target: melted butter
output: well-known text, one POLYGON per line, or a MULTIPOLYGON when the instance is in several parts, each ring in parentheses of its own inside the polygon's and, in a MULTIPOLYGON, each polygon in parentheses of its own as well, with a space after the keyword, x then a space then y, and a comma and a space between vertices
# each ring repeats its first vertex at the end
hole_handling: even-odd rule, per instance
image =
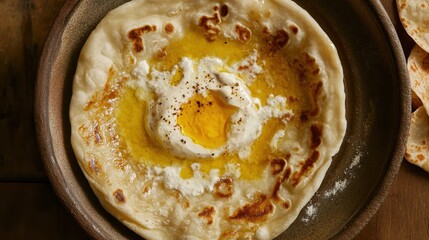
POLYGON ((176 71, 171 80, 170 84, 176 86, 178 85, 183 77, 183 70, 179 67, 176 71))
MULTIPOLYGON (((266 100, 270 94, 292 97, 300 100, 301 104, 288 103, 292 110, 302 110, 303 106, 308 106, 309 101, 309 97, 306 91, 302 91, 302 87, 299 82, 297 70, 290 67, 290 60, 284 51, 278 51, 274 53, 266 53, 267 43, 263 40, 264 36, 262 34, 254 33, 250 41, 246 43, 233 39, 221 38, 212 42, 207 41, 200 32, 194 31, 190 31, 181 39, 173 39, 162 51, 167 54, 161 58, 155 56, 149 60, 149 65, 159 70, 171 70, 173 66, 180 62, 181 58, 185 56, 197 61, 205 57, 211 56, 219 58, 225 61, 228 66, 241 61, 252 54, 255 49, 259 51, 258 64, 264 68, 263 73, 258 75, 254 82, 248 86, 252 93, 252 96, 260 99, 262 104, 266 104, 266 100)), ((183 76, 180 67, 172 79, 172 85, 177 85, 183 76)), ((219 69, 220 73, 226 69, 219 69)), ((238 77, 243 77, 238 73, 238 77)))
MULTIPOLYGON (((237 153, 220 155, 216 158, 204 159, 181 159, 172 155, 151 139, 146 130, 146 104, 137 98, 134 89, 126 88, 118 103, 116 112, 120 139, 125 139, 127 149, 135 160, 149 165, 181 167, 181 177, 185 179, 193 176, 192 164, 199 163, 203 172, 208 173, 213 169, 219 169, 221 175, 225 173, 227 164, 235 164, 239 167, 241 179, 259 179, 268 165, 269 159, 280 154, 273 152, 270 147, 270 141, 275 133, 284 127, 278 119, 269 120, 263 127, 262 134, 252 145, 250 157, 243 160, 239 158, 237 153)), ((229 65, 242 60, 251 54, 255 49, 259 50, 257 42, 258 38, 254 35, 251 41, 247 44, 231 39, 219 39, 213 42, 209 42, 200 34, 192 31, 182 39, 173 40, 164 50, 167 54, 161 59, 157 57, 150 59, 149 65, 161 70, 169 70, 185 56, 198 60, 208 56, 213 56, 224 60, 229 65)), ((264 105, 268 97, 271 94, 300 99, 299 103, 289 103, 289 107, 297 113, 304 108, 308 102, 308 97, 299 82, 298 73, 292 69, 284 52, 280 51, 275 54, 265 54, 261 51, 257 62, 264 70, 249 87, 253 96, 258 97, 264 105)), ((186 135, 193 137, 196 142, 208 147, 213 148, 226 141, 226 132, 215 133, 221 136, 220 140, 212 145, 207 143, 209 138, 199 139, 198 132, 192 133, 185 131, 186 135)), ((206 116, 201 119, 187 120, 189 125, 197 124, 201 126, 200 132, 206 132, 206 116)), ((208 128, 219 129, 226 125, 224 119, 218 123, 208 128)), ((182 73, 178 71, 171 84, 176 84, 180 81, 182 73)), ((233 114, 228 110, 225 118, 233 114)), ((224 108, 220 106, 221 113, 224 108)))
MULTIPOLYGON (((298 98, 302 101, 308 101, 308 96, 304 95, 302 90, 302 86, 300 86, 297 72, 291 67, 283 52, 279 52, 271 56, 261 56, 259 61, 264 63, 262 65, 264 72, 258 75, 254 82, 249 87, 249 88, 253 96, 259 98, 264 106, 270 94, 279 95, 286 97, 291 97, 298 98)), ((294 110, 298 110, 297 107, 289 102, 288 105, 294 110)), ((305 103, 301 103, 300 106, 306 105, 305 103)))
POLYGON ((145 162, 150 159, 153 164, 164 166, 172 165, 175 161, 171 159, 169 154, 167 153, 155 143, 151 139, 146 130, 146 106, 145 102, 141 101, 136 97, 135 90, 129 88, 125 88, 121 96, 115 113, 118 127, 118 134, 120 135, 120 139, 124 139, 127 148, 134 160, 145 162))
POLYGON ((127 87, 121 96, 116 109, 116 116, 120 138, 125 140, 127 148, 134 160, 150 165, 164 166, 179 166, 182 168, 181 177, 185 179, 193 176, 192 164, 197 163, 201 164, 201 171, 207 173, 214 169, 219 169, 221 174, 225 173, 225 166, 229 163, 235 164, 239 166, 241 179, 255 179, 260 177, 268 162, 267 156, 274 156, 269 146, 269 144, 274 133, 281 128, 278 120, 271 120, 266 123, 260 137, 252 146, 252 153, 250 158, 242 161, 237 154, 227 154, 211 159, 181 159, 173 156, 167 151, 166 151, 151 139, 146 130, 146 121, 145 117, 146 111, 146 104, 137 98, 134 90, 127 87))
MULTIPOLYGON (((171 155, 168 151, 166 151, 155 142, 151 138, 147 133, 146 128, 147 124, 146 119, 146 104, 137 98, 134 89, 126 88, 120 98, 115 112, 120 139, 124 139, 125 145, 134 160, 150 165, 164 166, 179 166, 182 168, 181 175, 184 179, 189 178, 193 176, 192 164, 197 163, 201 163, 201 170, 206 173, 209 173, 211 169, 217 168, 223 173, 225 169, 222 168, 228 163, 236 163, 240 161, 236 155, 223 156, 213 159, 202 159, 184 160, 171 155)), ((255 176, 248 176, 249 179, 255 176)))
POLYGON ((186 56, 195 60, 199 60, 205 57, 213 56, 224 60, 228 65, 243 59, 247 56, 252 53, 253 49, 255 49, 255 44, 251 43, 244 44, 237 40, 229 39, 221 39, 211 42, 207 41, 202 35, 201 33, 194 31, 190 31, 181 39, 172 40, 165 48, 166 56, 159 58, 155 56, 149 61, 149 65, 154 67, 159 70, 171 70, 173 66, 177 64, 182 57, 186 56))

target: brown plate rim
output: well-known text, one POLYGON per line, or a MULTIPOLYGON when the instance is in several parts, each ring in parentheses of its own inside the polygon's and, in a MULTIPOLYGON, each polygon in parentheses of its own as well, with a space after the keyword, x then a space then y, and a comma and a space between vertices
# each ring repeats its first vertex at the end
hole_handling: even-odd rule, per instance
POLYGON ((336 236, 335 238, 342 239, 353 239, 364 227, 374 215, 389 192, 390 188, 396 177, 404 157, 406 141, 407 141, 410 122, 411 110, 411 90, 404 52, 395 28, 388 15, 385 9, 379 0, 369 0, 368 3, 375 16, 382 26, 385 34, 390 44, 396 62, 398 73, 399 85, 401 90, 399 95, 401 106, 399 114, 400 116, 400 121, 397 140, 396 143, 396 147, 392 155, 393 157, 384 177, 374 190, 365 207, 358 212, 344 227, 336 236))
POLYGON ((44 79, 49 79, 50 72, 49 69, 44 67, 48 62, 56 56, 56 47, 52 48, 47 46, 58 46, 59 37, 62 33, 66 22, 70 14, 73 13, 75 7, 79 4, 80 0, 67 0, 59 12, 46 39, 40 59, 39 64, 36 81, 35 92, 35 123, 38 143, 42 159, 43 165, 55 194, 59 197, 61 202, 88 234, 95 239, 109 239, 109 234, 103 229, 99 229, 96 224, 90 224, 95 221, 89 216, 84 214, 79 202, 71 192, 71 190, 63 176, 60 168, 55 157, 54 147, 53 147, 51 131, 49 123, 49 112, 48 105, 49 99, 47 94, 49 87, 49 81, 44 81, 44 79))

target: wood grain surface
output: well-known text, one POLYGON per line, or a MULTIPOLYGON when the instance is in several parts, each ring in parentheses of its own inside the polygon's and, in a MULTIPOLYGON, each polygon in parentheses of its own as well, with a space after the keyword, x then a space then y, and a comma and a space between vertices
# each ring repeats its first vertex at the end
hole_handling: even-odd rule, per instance
MULTIPOLYGON (((38 150, 34 128, 33 111, 35 78, 38 61, 45 39, 52 23, 65 0, 0 0, 0 186, 0 239, 89 239, 89 237, 64 208, 53 192, 45 175, 38 150)), ((429 239, 429 174, 414 166, 404 161, 390 192, 381 206, 378 212, 356 238, 360 240, 375 239, 429 239)), ((406 34, 399 21, 394 0, 381 0, 397 30, 404 48, 404 53, 407 57, 414 43, 406 34)))

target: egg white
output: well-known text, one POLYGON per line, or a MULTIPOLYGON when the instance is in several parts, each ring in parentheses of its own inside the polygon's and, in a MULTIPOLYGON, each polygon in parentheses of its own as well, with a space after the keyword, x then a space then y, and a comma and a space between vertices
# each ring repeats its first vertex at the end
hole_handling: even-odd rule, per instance
POLYGON ((148 99, 147 129, 153 140, 158 142, 168 151, 177 157, 186 158, 215 158, 224 153, 230 153, 239 152, 240 159, 249 157, 251 144, 260 136, 264 123, 271 118, 278 118, 286 114, 294 114, 287 107, 286 97, 270 95, 265 106, 261 106, 261 100, 253 96, 246 84, 250 84, 257 74, 261 72, 261 68, 256 63, 257 51, 241 61, 228 67, 223 60, 213 57, 206 57, 198 61, 185 57, 169 71, 160 71, 150 68, 146 61, 141 61, 134 70, 134 74, 138 79, 141 88, 154 93, 155 99, 148 99), (208 91, 214 92, 223 98, 226 103, 238 109, 230 118, 230 129, 227 135, 227 142, 216 149, 210 149, 196 143, 188 136, 184 135, 177 120, 180 107, 187 102, 196 94, 207 96, 208 91), (245 63, 250 64, 251 71, 241 75, 244 79, 240 77, 237 67, 245 63), (174 75, 180 68, 183 72, 183 77, 177 85, 171 84, 174 75))

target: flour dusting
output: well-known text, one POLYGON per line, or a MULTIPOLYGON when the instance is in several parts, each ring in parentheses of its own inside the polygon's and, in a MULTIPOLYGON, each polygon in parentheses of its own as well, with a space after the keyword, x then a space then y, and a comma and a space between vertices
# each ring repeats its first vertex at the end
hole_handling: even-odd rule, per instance
POLYGON ((362 155, 363 154, 359 151, 358 151, 352 160, 352 161, 349 167, 348 166, 348 170, 352 169, 360 164, 361 159, 362 155))
MULTIPOLYGON (((335 195, 340 193, 340 192, 344 191, 349 184, 354 178, 354 169, 360 167, 361 161, 366 154, 365 150, 366 146, 362 144, 361 145, 353 147, 355 152, 350 162, 349 166, 346 167, 343 172, 345 174, 342 176, 338 176, 341 180, 337 180, 328 190, 318 193, 314 196, 320 197, 324 199, 332 199, 335 195)), ((317 217, 317 215, 319 204, 317 203, 313 203, 311 200, 303 211, 304 215, 300 220, 306 224, 317 217)))
POLYGON ((338 192, 340 192, 344 190, 348 184, 348 180, 347 179, 343 179, 336 182, 335 183, 334 187, 333 187, 324 193, 324 196, 329 198, 333 196, 338 192))
POLYGON ((311 220, 315 218, 317 213, 317 206, 314 204, 309 204, 306 209, 305 212, 306 216, 302 218, 302 221, 306 223, 307 223, 311 220))

